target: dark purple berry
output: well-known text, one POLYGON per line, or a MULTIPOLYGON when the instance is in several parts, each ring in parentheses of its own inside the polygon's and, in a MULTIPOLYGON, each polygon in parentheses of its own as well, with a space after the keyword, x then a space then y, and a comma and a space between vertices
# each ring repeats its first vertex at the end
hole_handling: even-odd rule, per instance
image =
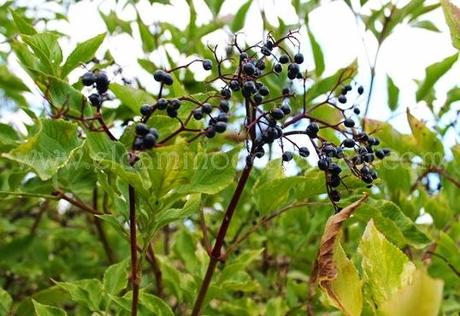
POLYGON ((303 157, 307 157, 311 154, 310 153, 307 147, 300 147, 299 150, 299 155, 303 157))
POLYGON ((212 69, 212 61, 208 59, 204 59, 202 63, 204 70, 207 70, 208 71, 212 69))
POLYGON ((299 53, 297 53, 294 57, 294 62, 297 64, 302 64, 304 62, 304 58, 303 54, 299 53))
POLYGON ((96 77, 93 72, 86 72, 81 78, 81 80, 84 86, 90 86, 94 84, 96 80, 96 77))
POLYGON ((290 151, 285 151, 282 155, 282 160, 286 162, 290 161, 291 159, 292 161, 293 155, 290 151))

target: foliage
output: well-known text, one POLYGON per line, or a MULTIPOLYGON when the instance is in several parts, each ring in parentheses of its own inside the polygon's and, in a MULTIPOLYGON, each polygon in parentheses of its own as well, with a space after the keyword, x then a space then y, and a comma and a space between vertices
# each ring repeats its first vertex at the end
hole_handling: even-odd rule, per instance
MULTIPOLYGON (((290 1, 300 23, 291 26, 280 18, 275 26, 252 0, 244 1, 231 18, 223 15, 224 0, 205 0, 211 16, 210 23, 198 24, 196 1, 187 1, 190 19, 185 31, 170 23, 145 23, 137 1, 120 1, 113 10, 99 12, 108 32, 84 40, 64 54, 61 46, 66 36, 53 23, 65 23, 69 1, 55 1, 56 7, 45 13, 23 2, 7 0, 0 7, 0 96, 7 111, 21 113, 31 118, 22 128, 0 123, 0 198, 0 315, 130 315, 136 305, 138 315, 297 315, 341 312, 345 315, 454 315, 460 313, 460 221, 460 145, 447 146, 449 133, 458 132, 457 119, 460 88, 453 85, 444 98, 436 93, 436 85, 458 61, 458 52, 428 66, 413 98, 433 115, 434 121, 423 121, 407 109, 406 116, 411 133, 402 133, 388 122, 368 118, 377 63, 371 64, 370 84, 355 82, 355 75, 362 70, 357 62, 330 71, 320 43, 309 24, 309 14, 322 5, 320 1, 290 1), (127 78, 105 43, 118 36, 132 36, 146 55, 138 60, 139 66, 158 81, 151 90, 138 78, 127 78), (252 77, 241 74, 246 64, 255 63, 263 55, 264 75, 256 80, 270 91, 253 115, 247 110, 256 96, 245 97, 235 90, 227 99, 224 85, 236 78, 240 87, 252 77), (289 62, 302 68, 290 79, 286 64, 278 76, 274 71, 281 54, 296 55, 299 41, 309 43, 311 63, 289 62), (255 16, 262 19, 265 34, 256 47, 236 36, 255 16), (271 124, 271 117, 284 136, 268 141, 256 123, 271 124), (226 51, 207 44, 206 35, 230 33, 226 51), (294 134, 309 142, 311 156, 285 138, 280 148, 278 139, 294 134), (335 186, 331 170, 317 165, 318 156, 343 170, 335 186), (214 119, 203 123, 208 102, 214 114, 224 114, 221 135, 214 119), (117 7, 129 8, 135 12, 133 20, 124 19, 117 7), (168 64, 158 64, 155 54, 164 54, 168 64), (25 73, 16 72, 12 61, 18 61, 25 73), (354 141, 351 150, 344 147, 346 138, 354 141), (166 109, 160 109, 161 98, 169 100, 166 109), (151 146, 146 142, 146 134, 155 136, 151 146), (194 79, 206 70, 206 80, 194 79), (353 98, 362 103, 361 114, 353 98), (327 144, 335 153, 328 157, 327 144), (321 128, 311 135, 315 123, 321 128), (419 221, 429 214, 432 221, 419 221), (353 128, 344 120, 353 118, 353 128), (172 109, 174 98, 181 103, 172 109), (147 133, 138 130, 143 123, 147 133)), ((459 48, 459 9, 450 0, 439 3, 413 0, 398 4, 386 1, 377 7, 365 1, 342 1, 379 48, 402 25, 438 32, 439 28, 429 18, 428 12, 444 12, 454 47, 459 48)), ((402 88, 387 74, 380 74, 387 82, 388 112, 404 109, 399 97, 402 88)), ((149 1, 152 7, 173 5, 166 1, 149 1)))

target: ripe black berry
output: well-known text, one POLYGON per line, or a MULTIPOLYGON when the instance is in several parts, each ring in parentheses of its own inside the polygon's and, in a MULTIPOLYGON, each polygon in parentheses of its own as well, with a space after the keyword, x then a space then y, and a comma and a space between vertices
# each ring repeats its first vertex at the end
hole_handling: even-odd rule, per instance
POLYGON ((168 106, 167 109, 167 115, 172 118, 178 117, 177 116, 178 114, 177 109, 176 109, 172 107, 168 106))
POLYGON ((208 138, 212 138, 216 135, 216 131, 214 127, 212 126, 211 126, 207 128, 205 132, 205 136, 208 138))
POLYGON ((377 138, 373 137, 369 137, 368 141, 369 145, 374 146, 379 145, 380 143, 380 142, 377 138))
POLYGON ((88 98, 91 104, 96 107, 100 107, 102 103, 102 98, 99 94, 93 93, 88 98))
POLYGON ((226 100, 221 100, 219 106, 219 107, 222 112, 227 113, 229 110, 229 102, 226 100))
POLYGON ((108 88, 109 84, 109 81, 107 76, 104 72, 100 72, 96 74, 96 78, 95 83, 96 81, 96 87, 99 93, 102 94, 106 92, 108 88))
POLYGON ((258 91, 261 94, 259 95, 265 96, 269 95, 270 91, 269 90, 266 86, 261 86, 258 91))
POLYGON ((287 75, 287 77, 291 80, 293 80, 297 78, 297 74, 290 71, 289 71, 287 75))
POLYGON ((309 137, 314 138, 316 137, 318 132, 319 132, 319 128, 318 124, 314 123, 312 123, 307 126, 306 133, 309 137))
POLYGON ((193 111, 193 115, 194 119, 199 120, 201 120, 203 118, 203 114, 201 109, 196 109, 193 111))
POLYGON ((152 113, 153 109, 153 107, 149 105, 143 105, 140 109, 140 111, 141 115, 146 116, 150 115, 152 113))
POLYGON ((265 63, 263 59, 261 59, 257 61, 256 65, 257 69, 262 70, 266 69, 265 68, 265 63))
POLYGON ((286 162, 290 161, 291 159, 292 161, 293 155, 290 151, 285 151, 282 155, 282 160, 286 162))
POLYGON ((374 155, 370 153, 363 155, 362 158, 365 162, 371 163, 374 159, 374 155))
POLYGON ((355 122, 352 119, 348 118, 344 120, 344 125, 349 128, 351 128, 355 126, 355 122))
POLYGON ((282 92, 283 96, 284 94, 285 96, 290 94, 290 89, 286 87, 287 88, 283 88, 282 92))
POLYGON ((225 122, 219 121, 217 122, 216 122, 214 127, 217 133, 221 133, 225 132, 226 128, 227 128, 227 124, 225 122))
POLYGON ((243 71, 246 72, 244 73, 248 75, 252 75, 254 74, 256 70, 254 65, 250 62, 243 64, 243 71))
POLYGON ((345 95, 339 95, 338 100, 340 103, 345 104, 347 101, 347 99, 345 95))
POLYGON ((149 129, 146 124, 140 123, 136 125, 135 130, 136 134, 139 135, 143 136, 149 133, 149 129))
POLYGON ((149 149, 155 146, 157 138, 152 134, 148 133, 143 138, 143 143, 145 148, 149 149))
POLYGON ((203 113, 210 114, 212 111, 212 105, 208 103, 204 103, 202 106, 202 109, 203 113))
POLYGON ((94 84, 96 80, 96 76, 91 72, 86 72, 81 78, 81 80, 84 86, 90 86, 94 84))
POLYGON ((298 74, 300 70, 298 65, 293 63, 292 63, 290 64, 289 64, 288 68, 288 72, 291 73, 295 74, 296 75, 298 74))
POLYGON ((385 155, 386 156, 388 156, 392 153, 391 152, 389 149, 385 148, 382 149, 385 155))
POLYGON ((291 113, 291 107, 287 104, 283 104, 280 108, 286 116, 287 115, 291 113))
POLYGON ((273 119, 278 120, 282 119, 284 116, 284 112, 279 108, 275 108, 271 110, 270 114, 273 119))
POLYGON ((298 74, 297 72, 296 78, 299 79, 303 79, 303 76, 301 72, 299 72, 298 74))
POLYGON ((257 93, 254 96, 254 100, 256 104, 261 104, 263 100, 263 98, 261 94, 257 93))
POLYGON ((300 147, 299 150, 299 155, 303 157, 307 157, 311 154, 310 153, 307 147, 300 147))
POLYGON ((134 149, 139 150, 143 149, 144 145, 143 140, 141 137, 136 137, 136 138, 133 145, 134 149))
POLYGON ((359 86, 357 90, 358 92, 358 94, 362 95, 364 93, 364 89, 363 86, 359 86))
POLYGON ((225 98, 225 99, 229 99, 231 96, 231 90, 227 88, 223 88, 221 91, 221 96, 225 98))
POLYGON ((294 60, 296 64, 302 64, 304 62, 304 58, 303 54, 299 53, 298 53, 294 56, 294 60))
POLYGON ((328 168, 331 174, 335 175, 339 175, 342 171, 342 169, 335 163, 331 163, 328 168))
POLYGON ((212 61, 208 59, 204 59, 202 63, 204 70, 211 70, 212 68, 212 61))
POLYGON ((261 49, 261 53, 266 56, 270 56, 271 55, 271 51, 267 46, 263 46, 261 49))
POLYGON ((265 151, 262 146, 258 146, 255 150, 254 155, 258 158, 262 158, 264 156, 265 152, 265 151))
POLYGON ((343 145, 347 148, 353 148, 355 144, 354 140, 349 138, 348 138, 343 141, 343 145))
POLYGON ((360 113, 360 109, 358 108, 354 108, 353 111, 356 115, 359 115, 360 113))
POLYGON ((323 171, 328 169, 329 165, 329 160, 326 158, 322 158, 318 160, 318 168, 323 171))
POLYGON ((249 96, 256 91, 256 87, 254 82, 252 81, 246 81, 243 86, 243 96, 247 97, 249 96))
POLYGON ((168 85, 172 85, 173 81, 172 76, 168 73, 162 70, 156 70, 154 74, 154 79, 158 82, 168 85))
POLYGON ((325 155, 329 157, 331 157, 335 156, 336 152, 336 148, 332 145, 326 145, 322 150, 325 155))
POLYGON ((280 63, 276 63, 278 64, 275 64, 273 70, 275 71, 273 72, 280 73, 282 70, 282 65, 280 63))
POLYGON ((339 192, 335 190, 331 190, 329 193, 330 199, 335 202, 339 202, 341 198, 340 194, 339 192))
POLYGON ((178 110, 180 108, 181 104, 181 102, 177 99, 171 99, 169 103, 169 107, 174 108, 172 109, 178 110))
POLYGON ((149 131, 150 134, 154 135, 157 140, 159 138, 159 134, 157 130, 158 129, 152 128, 150 128, 149 131))
POLYGON ((335 187, 334 188, 339 186, 341 182, 341 180, 339 176, 337 175, 331 175, 331 176, 328 181, 328 183, 331 187, 335 187))
POLYGON ((216 120, 219 121, 224 122, 228 122, 228 117, 225 113, 221 113, 217 116, 216 120))
POLYGON ((168 105, 168 101, 166 99, 162 98, 160 98, 159 100, 158 98, 157 105, 158 109, 162 110, 166 109, 168 105))
POLYGON ((239 84, 240 83, 236 80, 231 80, 229 84, 230 89, 233 91, 238 91, 240 87, 239 84))
POLYGON ((289 57, 286 55, 281 55, 279 58, 279 63, 284 64, 285 64, 289 62, 289 57))

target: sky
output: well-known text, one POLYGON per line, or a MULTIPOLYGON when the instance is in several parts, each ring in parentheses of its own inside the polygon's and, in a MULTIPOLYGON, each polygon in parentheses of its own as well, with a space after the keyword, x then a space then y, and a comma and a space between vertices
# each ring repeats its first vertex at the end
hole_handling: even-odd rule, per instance
MULTIPOLYGON (((399 130, 405 132, 409 131, 405 116, 406 106, 419 118, 428 121, 433 120, 427 107, 422 103, 417 104, 415 100, 416 80, 422 80, 427 66, 455 53, 441 9, 426 15, 442 31, 438 33, 406 26, 399 26, 382 46, 376 69, 376 80, 369 113, 369 117, 389 121, 399 130), (400 106, 393 114, 386 107, 387 98, 386 77, 388 73, 400 89, 400 106)), ((343 1, 324 1, 322 5, 309 14, 310 27, 325 54, 326 68, 325 75, 331 74, 358 58, 360 70, 357 80, 367 89, 370 77, 367 57, 373 59, 377 45, 374 38, 363 30, 343 1)), ((114 0, 83 0, 70 6, 67 23, 58 22, 48 25, 70 36, 62 42, 64 54, 68 54, 78 43, 105 31, 105 25, 99 14, 98 9, 106 13, 115 8, 120 17, 127 20, 135 19, 135 11, 129 6, 124 10, 121 5, 116 6, 114 0)), ((138 57, 145 57, 140 45, 138 34, 133 38, 125 34, 107 38, 103 45, 110 50, 115 59, 123 68, 125 76, 132 77, 139 76, 149 90, 155 91, 157 86, 151 75, 144 71, 137 63, 138 57)), ((294 9, 286 0, 254 0, 247 16, 247 22, 241 32, 248 42, 256 42, 261 40, 263 32, 259 11, 263 8, 269 20, 276 24, 278 16, 288 23, 294 23, 299 21, 294 9)), ((171 5, 151 4, 145 0, 137 4, 142 20, 148 25, 154 22, 164 21, 172 23, 183 30, 187 27, 189 16, 186 0, 171 0, 171 5)), ((435 107, 443 104, 446 92, 457 83, 460 66, 460 61, 436 84, 438 99, 435 107)), ((230 21, 236 9, 246 1, 242 0, 226 0, 219 15, 230 21)), ((213 16, 202 0, 194 0, 198 15, 198 23, 205 25, 213 16)), ((307 68, 314 65, 306 34, 301 33, 301 49, 305 56, 307 68)), ((203 39, 207 43, 221 43, 229 38, 229 31, 219 31, 203 39)), ((380 6, 383 0, 370 0, 363 10, 366 14, 370 8, 380 6)), ((166 58, 160 54, 152 54, 148 57, 162 64, 166 58)), ((449 145, 458 141, 458 136, 452 133, 446 138, 449 145)), ((18 64, 11 59, 15 72, 24 75, 18 64)), ((51 1, 46 1, 42 8, 57 6, 51 1)), ((29 3, 43 3, 39 0, 19 0, 18 4, 25 1, 29 3)), ((175 58, 186 61, 186 57, 177 53, 175 58)), ((81 73, 77 72, 73 74, 75 81, 81 73)), ((36 102, 37 94, 28 98, 36 102)), ((28 84, 33 87, 29 79, 28 84)))

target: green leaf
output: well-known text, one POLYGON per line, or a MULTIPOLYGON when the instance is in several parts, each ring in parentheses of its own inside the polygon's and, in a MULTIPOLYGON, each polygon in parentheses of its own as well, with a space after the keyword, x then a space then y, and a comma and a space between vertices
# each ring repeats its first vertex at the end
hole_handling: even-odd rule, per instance
POLYGON ((119 18, 118 17, 115 11, 110 11, 110 13, 106 15, 100 11, 99 10, 100 15, 104 21, 110 34, 113 34, 117 32, 123 32, 127 33, 131 35, 132 31, 130 22, 125 21, 119 18))
POLYGON ((16 12, 12 10, 9 12, 11 12, 13 19, 20 33, 27 35, 33 35, 37 33, 37 32, 31 24, 22 16, 16 13, 16 12))
POLYGON ((238 147, 228 152, 223 152, 207 154, 208 153, 199 153, 194 157, 193 168, 189 172, 190 177, 189 183, 176 189, 183 193, 196 193, 215 194, 221 191, 234 182, 236 164, 240 148, 238 147))
POLYGON ((230 28, 232 32, 236 32, 243 28, 245 20, 246 20, 246 15, 252 3, 252 0, 247 0, 238 10, 235 15, 233 19, 233 21, 230 27, 230 28))
POLYGON ((102 297, 101 293, 102 289, 102 285, 100 281, 96 279, 87 279, 71 282, 57 282, 55 283, 69 293, 73 301, 77 303, 81 303, 87 306, 90 310, 95 311, 99 311, 99 304, 101 303, 102 297))
POLYGON ((42 180, 50 179, 54 174, 68 162, 73 153, 80 145, 77 134, 77 125, 61 120, 42 119, 38 122, 40 129, 38 133, 27 139, 27 141, 3 156, 28 166, 32 168, 42 180))
POLYGON ((403 154, 415 151, 415 139, 410 135, 406 135, 401 133, 395 129, 392 125, 387 122, 380 121, 371 119, 366 119, 366 132, 372 132, 375 137, 379 138, 384 146, 387 146, 398 153, 403 154))
POLYGON ((460 87, 453 87, 455 88, 451 88, 447 93, 447 97, 446 100, 444 104, 441 108, 438 115, 441 116, 449 112, 451 107, 451 104, 455 102, 460 101, 460 87))
POLYGON ((76 48, 71 52, 67 59, 62 68, 61 76, 64 77, 66 76, 73 70, 82 63, 85 63, 91 60, 94 56, 97 50, 100 46, 105 38, 105 34, 100 34, 84 42, 78 44, 76 48))
POLYGON ((375 226, 399 246, 403 247, 409 244, 410 245, 418 248, 422 248, 428 245, 431 241, 426 234, 421 231, 412 220, 403 213, 399 206, 390 201, 378 200, 374 200, 364 205, 355 212, 354 218, 366 223, 371 219, 373 219, 375 226))
POLYGON ((415 270, 415 266, 407 257, 403 252, 387 240, 382 233, 379 232, 375 226, 373 220, 370 220, 366 228, 358 247, 358 251, 362 258, 361 264, 365 281, 369 289, 371 297, 376 305, 380 306, 390 298, 401 288, 407 286, 411 282, 413 274, 415 270))
POLYGON ((153 295, 143 292, 141 292, 140 297, 140 303, 152 314, 150 315, 161 316, 174 316, 174 314, 170 307, 162 300, 159 298, 153 295))
POLYGON ((9 315, 10 310, 13 302, 11 297, 8 293, 8 292, 1 288, 0 289, 0 315, 9 315))
POLYGON ((409 124, 416 142, 417 147, 423 159, 429 164, 434 163, 438 164, 443 161, 444 157, 444 149, 443 145, 441 141, 437 136, 435 132, 431 131, 424 123, 416 118, 410 113, 409 108, 407 108, 407 116, 409 124))
POLYGON ((328 298, 332 305, 341 310, 346 315, 353 316, 357 316, 361 315, 363 304, 362 282, 361 281, 357 270, 351 260, 347 258, 346 254, 338 241, 336 243, 332 259, 336 269, 336 278, 330 281, 330 286, 327 288, 323 288, 325 294, 328 298))
POLYGON ((416 93, 416 101, 418 102, 427 98, 433 90, 435 84, 447 71, 451 69, 451 68, 458 58, 458 53, 454 54, 454 55, 450 56, 439 62, 433 64, 427 67, 425 71, 425 78, 421 84, 420 84, 418 89, 416 93))
POLYGON ((214 16, 217 16, 225 0, 205 0, 206 3, 214 16))
POLYGON ((443 281, 441 280, 431 278, 428 274, 425 269, 418 269, 413 276, 413 282, 398 291, 383 304, 379 310, 379 315, 387 316, 402 315, 438 315, 440 310, 442 300, 443 288, 443 281))
POLYGON ((391 77, 387 75, 387 81, 388 99, 388 103, 389 107, 393 112, 398 106, 399 92, 399 88, 396 86, 391 77))
POLYGON ((308 28, 308 34, 312 50, 315 63, 315 75, 319 77, 323 73, 325 69, 325 65, 324 56, 320 46, 316 40, 312 32, 308 28))
POLYGON ((156 232, 164 226, 172 222, 182 220, 198 212, 200 208, 201 196, 200 194, 192 194, 188 199, 182 209, 169 209, 160 211, 155 217, 154 226, 152 233, 156 232))
POLYGON ((41 304, 34 300, 32 300, 32 302, 34 306, 35 312, 37 316, 60 316, 67 315, 67 313, 63 310, 59 308, 47 305, 41 304))
POLYGON ((119 294, 122 290, 126 288, 128 281, 128 273, 129 259, 124 260, 111 266, 106 269, 103 278, 103 286, 104 290, 110 294, 115 295, 119 294))
POLYGON ((150 94, 143 90, 133 88, 115 83, 110 83, 110 89, 121 102, 130 108, 133 112, 138 113, 141 106, 145 104, 151 104, 154 102, 154 98, 150 94))
POLYGON ((38 33, 34 35, 23 35, 21 36, 23 40, 33 51, 40 60, 44 67, 43 70, 48 74, 52 74, 58 76, 59 72, 59 67, 62 61, 62 52, 60 47, 58 41, 59 36, 54 33, 44 32, 46 33, 38 33))
POLYGON ((450 30, 453 46, 460 50, 460 9, 449 0, 441 0, 441 3, 446 20, 450 30))
POLYGON ((156 45, 154 36, 152 34, 147 26, 148 25, 145 25, 140 16, 138 12, 137 14, 137 22, 142 42, 142 45, 144 52, 150 53, 151 52, 155 49, 156 45))
POLYGON ((420 20, 422 21, 418 21, 412 24, 415 27, 420 28, 431 31, 436 32, 440 32, 440 31, 434 23, 428 20, 420 20))

